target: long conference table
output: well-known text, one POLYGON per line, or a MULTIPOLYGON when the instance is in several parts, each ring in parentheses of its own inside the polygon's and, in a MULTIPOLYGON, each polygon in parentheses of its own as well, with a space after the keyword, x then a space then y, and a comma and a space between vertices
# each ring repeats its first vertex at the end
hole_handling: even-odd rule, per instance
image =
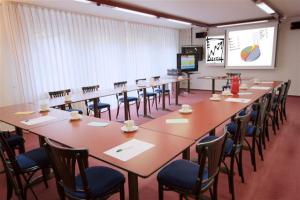
POLYGON ((161 168, 167 163, 179 155, 182 154, 185 159, 189 159, 190 147, 199 139, 263 96, 282 84, 279 80, 269 84, 257 84, 256 86, 270 87, 268 89, 262 90, 253 89, 243 90, 240 92, 247 92, 249 95, 237 95, 232 98, 245 98, 252 99, 246 103, 228 102, 223 100, 228 97, 222 97, 221 101, 204 100, 198 103, 192 105, 193 112, 190 114, 180 114, 177 110, 141 125, 136 132, 128 133, 124 133, 120 130, 123 124, 116 122, 110 122, 106 127, 97 127, 88 125, 92 122, 106 122, 106 121, 95 117, 85 116, 79 121, 69 121, 70 114, 64 110, 52 109, 48 112, 40 113, 38 104, 22 104, 3 107, 0 107, 0 121, 15 126, 18 133, 22 133, 22 130, 26 130, 42 138, 46 137, 65 146, 75 148, 87 148, 91 157, 107 163, 127 172, 128 174, 129 200, 135 200, 139 199, 138 190, 138 177, 146 178, 150 176, 161 168), (127 161, 122 161, 106 154, 104 152, 128 141, 135 139, 153 144, 155 146, 127 161), (40 116, 52 116, 53 120, 44 122, 34 125, 26 125, 24 122, 40 116), (188 119, 188 123, 184 124, 167 124, 166 120, 173 118, 183 118, 188 119), (34 111, 33 113, 21 114, 17 112, 25 112, 30 110, 34 111))
MULTIPOLYGON (((121 88, 108 89, 90 92, 85 93, 81 92, 73 93, 70 101, 66 102, 64 97, 52 98, 48 100, 49 107, 59 107, 64 110, 67 103, 68 104, 75 103, 84 101, 89 100, 93 100, 94 110, 94 116, 99 116, 100 111, 98 108, 99 98, 104 97, 110 96, 118 94, 123 94, 124 100, 124 119, 127 120, 129 119, 129 109, 128 92, 136 91, 139 90, 143 90, 143 94, 146 94, 148 88, 160 86, 162 87, 162 109, 167 111, 166 107, 165 98, 166 85, 171 83, 175 83, 175 104, 178 105, 179 87, 180 82, 185 81, 190 79, 188 78, 174 78, 168 77, 170 78, 164 78, 157 81, 149 82, 145 82, 141 85, 129 85, 125 87, 121 88)), ((143 95, 143 108, 144 106, 143 113, 144 117, 150 117, 147 112, 147 102, 147 96, 143 95)))

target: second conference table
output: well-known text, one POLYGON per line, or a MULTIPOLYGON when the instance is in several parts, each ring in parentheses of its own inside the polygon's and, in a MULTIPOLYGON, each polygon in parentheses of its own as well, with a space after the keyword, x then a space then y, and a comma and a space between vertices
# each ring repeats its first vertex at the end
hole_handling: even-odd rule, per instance
MULTIPOLYGON (((110 96, 118 94, 123 94, 124 100, 124 119, 127 120, 130 118, 128 113, 129 109, 129 103, 127 93, 132 91, 143 90, 143 94, 146 94, 146 90, 153 87, 162 86, 162 109, 166 111, 165 104, 165 97, 166 85, 170 83, 175 83, 176 87, 175 88, 175 104, 178 105, 179 87, 180 82, 188 80, 188 78, 167 78, 156 81, 150 82, 145 82, 142 84, 130 85, 125 87, 95 91, 86 93, 80 92, 72 94, 71 101, 65 101, 65 97, 50 98, 48 104, 51 107, 60 107, 61 109, 65 109, 65 105, 73 103, 80 102, 88 100, 92 100, 94 108, 94 116, 99 116, 100 109, 98 109, 99 97, 105 97, 110 96)), ((150 117, 147 113, 147 100, 146 95, 143 95, 144 110, 144 117, 150 117)))

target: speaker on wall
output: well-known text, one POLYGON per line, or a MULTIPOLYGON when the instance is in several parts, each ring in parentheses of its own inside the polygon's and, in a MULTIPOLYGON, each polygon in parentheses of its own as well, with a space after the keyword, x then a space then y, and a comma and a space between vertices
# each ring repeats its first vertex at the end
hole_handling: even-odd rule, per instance
POLYGON ((196 38, 206 38, 208 34, 207 32, 200 32, 196 33, 196 38))
POLYGON ((292 30, 296 29, 300 29, 300 21, 296 21, 291 23, 291 28, 292 30))

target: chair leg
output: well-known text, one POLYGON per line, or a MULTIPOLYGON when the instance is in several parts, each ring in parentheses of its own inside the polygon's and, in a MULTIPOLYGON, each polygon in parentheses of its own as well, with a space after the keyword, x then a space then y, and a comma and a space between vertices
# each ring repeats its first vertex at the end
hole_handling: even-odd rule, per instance
POLYGON ((168 95, 169 105, 171 105, 170 94, 169 92, 168 95))
POLYGON ((272 116, 272 127, 274 134, 275 135, 276 135, 276 131, 275 122, 275 116, 272 116))
POLYGON ((251 158, 253 167, 253 170, 256 171, 256 149, 255 140, 256 140, 254 136, 252 139, 252 146, 250 150, 251 154, 251 158))
POLYGON ((213 185, 213 189, 212 200, 217 200, 218 194, 218 176, 220 175, 216 175, 213 185))
POLYGON ((117 119, 119 114, 120 104, 118 103, 117 111, 116 118, 117 119))
POLYGON ((109 117, 110 122, 111 120, 111 111, 110 106, 106 109, 108 109, 109 117))
POLYGON ((262 161, 264 160, 263 153, 262 145, 263 147, 262 140, 262 135, 259 135, 258 142, 256 139, 256 141, 258 148, 259 153, 262 161))
POLYGON ((164 198, 163 191, 163 187, 159 182, 159 187, 158 185, 159 189, 158 187, 159 193, 159 200, 163 200, 164 198))
POLYGON ((280 109, 279 110, 279 115, 280 113, 279 117, 280 115, 280 120, 283 125, 283 112, 282 105, 280 109))
POLYGON ((130 121, 131 119, 130 108, 130 104, 128 102, 128 117, 130 121))
POLYGON ((120 187, 120 200, 125 200, 125 194, 124 189, 124 185, 123 183, 120 187))
POLYGON ((238 171, 239 175, 241 178, 242 183, 246 182, 244 180, 243 168, 242 161, 242 151, 240 151, 238 156, 239 156, 238 158, 236 154, 236 162, 238 167, 238 171))
POLYGON ((40 170, 42 171, 43 181, 45 185, 46 188, 50 187, 48 186, 47 177, 47 170, 45 169, 40 170))
POLYGON ((156 95, 155 97, 155 102, 156 110, 158 110, 157 97, 156 95))
POLYGON ((233 154, 231 157, 230 169, 229 174, 229 183, 230 191, 232 196, 232 200, 235 200, 234 184, 234 161, 235 157, 233 154))
POLYGON ((151 100, 150 102, 150 97, 148 95, 147 100, 148 108, 150 115, 151 113, 150 104, 151 100))
POLYGON ((13 187, 11 181, 6 173, 7 190, 7 200, 10 200, 12 198, 13 192, 13 187))
POLYGON ((136 109, 137 115, 139 118, 139 103, 140 102, 136 101, 136 109))
POLYGON ((286 121, 287 121, 286 108, 285 104, 283 107, 283 114, 286 121))

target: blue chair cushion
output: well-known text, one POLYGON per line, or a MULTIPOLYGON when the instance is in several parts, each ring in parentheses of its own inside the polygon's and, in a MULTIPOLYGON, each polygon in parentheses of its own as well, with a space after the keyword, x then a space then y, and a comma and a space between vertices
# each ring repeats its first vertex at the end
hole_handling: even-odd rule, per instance
MULTIPOLYGON (((110 107, 110 104, 104 103, 99 102, 98 104, 98 108, 101 109, 110 107)), ((90 110, 93 110, 94 109, 94 105, 92 104, 91 104, 88 106, 90 110)))
MULTIPOLYGON (((228 124, 227 125, 227 130, 230 134, 234 135, 236 132, 237 128, 237 124, 233 122, 232 122, 228 124)), ((247 127, 247 131, 246 136, 253 136, 256 130, 256 127, 253 125, 248 125, 247 127)))
MULTIPOLYGON (((94 166, 96 167, 92 167, 85 169, 85 172, 87 177, 89 188, 93 199, 94 198, 101 198, 113 189, 122 184, 125 182, 125 177, 119 172, 110 168, 106 167, 94 166)), ((81 176, 79 175, 75 177, 76 186, 77 190, 83 190, 83 186, 81 176)), ((79 198, 85 198, 85 196, 84 192, 79 192, 75 191, 77 192, 70 192, 71 195, 76 197, 79 198)))
POLYGON ((78 111, 79 114, 83 114, 83 111, 79 109, 69 109, 66 111, 70 112, 74 111, 78 111))
POLYGON ((11 148, 13 148, 17 146, 23 145, 24 143, 24 138, 21 136, 16 134, 12 134, 7 138, 5 138, 8 144, 11 148))
POLYGON ((47 153, 44 147, 40 147, 40 148, 35 149, 22 154, 17 155, 16 158, 18 165, 19 163, 20 168, 24 170, 29 168, 37 166, 42 167, 46 167, 50 164, 47 153))
MULTIPOLYGON (((185 189, 186 190, 194 191, 197 189, 196 186, 199 170, 199 165, 193 162, 186 160, 176 160, 171 163, 161 170, 158 174, 157 178, 160 183, 166 185, 174 186, 185 189)), ((208 174, 207 170, 205 170, 203 176, 203 180, 208 179, 208 174)))
MULTIPOLYGON (((158 93, 162 93, 162 89, 156 89, 155 92, 158 93)), ((171 91, 169 89, 165 89, 165 93, 169 93, 171 91)))
POLYGON ((149 96, 155 96, 158 95, 154 92, 147 92, 146 95, 149 96))
MULTIPOLYGON (((129 102, 138 100, 138 98, 136 97, 127 97, 127 98, 129 102)), ((123 97, 119 99, 120 102, 124 102, 124 98, 123 97)))
MULTIPOLYGON (((225 143, 225 147, 224 151, 225 155, 229 155, 231 152, 233 148, 234 141, 232 139, 228 138, 225 143)), ((208 136, 200 140, 199 143, 208 142, 214 140, 218 138, 217 136, 210 136, 212 135, 208 136)))

